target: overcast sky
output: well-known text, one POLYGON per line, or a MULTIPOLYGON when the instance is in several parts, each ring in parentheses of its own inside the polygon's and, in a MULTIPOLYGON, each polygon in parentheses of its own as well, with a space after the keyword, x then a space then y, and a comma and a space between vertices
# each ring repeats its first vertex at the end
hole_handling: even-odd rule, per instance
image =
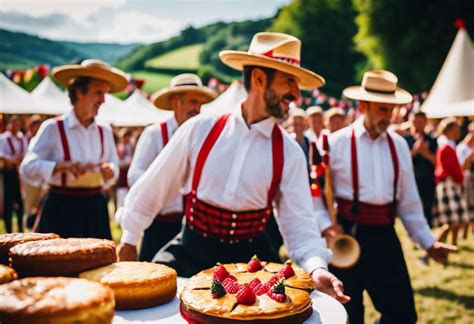
POLYGON ((191 25, 198 27, 217 21, 236 21, 269 17, 274 15, 280 7, 290 2, 289 0, 137 0, 0 0, 0 28, 28 33, 56 40, 69 40, 76 41, 129 43, 134 42, 149 43, 165 39, 177 34, 185 27, 191 25))

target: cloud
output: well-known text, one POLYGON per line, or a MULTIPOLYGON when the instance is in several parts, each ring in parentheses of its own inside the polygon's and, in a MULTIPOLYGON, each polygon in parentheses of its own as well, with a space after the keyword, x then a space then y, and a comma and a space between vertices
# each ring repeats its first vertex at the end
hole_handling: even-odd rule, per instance
POLYGON ((47 16, 53 14, 63 14, 70 15, 72 12, 75 17, 86 17, 97 12, 98 11, 105 8, 109 9, 118 8, 124 6, 127 0, 80 0, 82 1, 74 0, 1 0, 0 11, 7 12, 14 11, 23 13, 35 17, 47 16))
POLYGON ((165 39, 177 34, 184 26, 182 21, 164 18, 159 18, 150 14, 141 12, 126 10, 110 10, 103 8, 93 14, 85 18, 77 19, 65 14, 55 13, 37 17, 18 12, 0 12, 0 28, 28 33, 55 40, 65 40, 87 42, 130 43, 134 42, 149 43, 165 39))

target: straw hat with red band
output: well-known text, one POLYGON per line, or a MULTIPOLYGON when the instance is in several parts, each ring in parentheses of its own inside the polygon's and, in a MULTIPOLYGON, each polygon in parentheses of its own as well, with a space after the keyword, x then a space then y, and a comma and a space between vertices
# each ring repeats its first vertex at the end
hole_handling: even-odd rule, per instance
POLYGON ((79 77, 88 77, 108 82, 111 86, 110 92, 118 92, 124 90, 128 84, 128 78, 124 72, 96 59, 86 59, 80 64, 70 65, 66 65, 54 68, 52 72, 54 78, 62 85, 68 88, 74 80, 79 77))
POLYGON ((175 76, 170 82, 170 86, 166 88, 160 90, 153 94, 151 100, 155 106, 161 109, 168 110, 173 110, 170 103, 170 96, 174 94, 189 92, 194 92, 199 93, 205 96, 205 103, 212 101, 217 97, 217 93, 213 90, 207 87, 203 86, 200 78, 194 74, 186 73, 175 76))
POLYGON ((412 95, 404 89, 397 87, 398 79, 395 74, 385 70, 372 70, 364 73, 361 86, 352 86, 347 88, 343 91, 343 95, 349 99, 374 102, 396 104, 406 104, 412 102, 412 95))
POLYGON ((219 56, 222 62, 234 69, 242 71, 245 66, 259 66, 271 68, 280 71, 296 76, 299 80, 298 85, 303 89, 311 89, 320 87, 324 85, 325 81, 323 77, 307 69, 300 67, 301 53, 301 41, 297 38, 293 36, 281 33, 267 32, 261 32, 253 36, 248 52, 228 50, 220 51, 219 56))

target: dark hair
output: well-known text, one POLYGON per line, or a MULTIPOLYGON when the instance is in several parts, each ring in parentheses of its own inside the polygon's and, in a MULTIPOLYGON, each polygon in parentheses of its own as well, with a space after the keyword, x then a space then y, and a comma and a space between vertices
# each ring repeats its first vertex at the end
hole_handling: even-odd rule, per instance
POLYGON ((268 86, 272 83, 276 70, 271 68, 259 66, 244 66, 243 69, 243 83, 245 88, 247 92, 250 90, 251 84, 251 77, 253 70, 258 68, 259 69, 263 71, 266 75, 268 80, 267 86, 268 86))
POLYGON ((68 88, 68 94, 72 105, 73 105, 77 102, 76 90, 80 89, 81 93, 86 94, 88 90, 89 85, 92 80, 92 78, 88 77, 77 77, 73 82, 68 88))

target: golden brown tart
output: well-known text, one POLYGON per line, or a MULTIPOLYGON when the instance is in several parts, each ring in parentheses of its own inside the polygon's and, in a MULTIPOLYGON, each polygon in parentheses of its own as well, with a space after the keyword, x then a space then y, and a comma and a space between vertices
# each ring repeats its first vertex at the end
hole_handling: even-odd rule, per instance
POLYGON ((94 324, 111 323, 114 315, 114 297, 111 289, 98 283, 83 279, 59 277, 53 278, 37 277, 18 280, 0 286, 0 323, 18 323, 37 324, 41 323, 56 324, 94 324))
POLYGON ((0 234, 0 264, 9 265, 9 257, 8 255, 9 249, 18 244, 32 241, 47 240, 57 238, 59 238, 59 235, 51 233, 12 233, 8 234, 0 234))
POLYGON ((256 259, 260 265, 256 268, 244 263, 218 265, 213 268, 205 270, 190 278, 180 296, 180 310, 182 317, 188 321, 202 323, 240 323, 247 322, 258 323, 262 322, 269 323, 301 323, 310 317, 312 313, 312 300, 310 294, 315 287, 312 278, 300 269, 289 264, 264 263, 256 259))
POLYGON ((10 282, 16 279, 17 279, 17 273, 10 267, 2 265, 0 265, 0 284, 2 284, 10 282))
POLYGON ((116 309, 137 309, 155 306, 166 303, 173 299, 176 295, 177 289, 177 274, 175 270, 169 267, 155 263, 145 262, 119 262, 81 273, 79 277, 99 282, 113 289, 115 295, 116 309))
POLYGON ((81 272, 116 262, 116 256, 115 243, 111 241, 107 240, 91 238, 69 238, 65 239, 60 238, 50 240, 30 242, 17 245, 10 249, 11 266, 16 270, 20 277, 37 276, 76 276, 81 272))

